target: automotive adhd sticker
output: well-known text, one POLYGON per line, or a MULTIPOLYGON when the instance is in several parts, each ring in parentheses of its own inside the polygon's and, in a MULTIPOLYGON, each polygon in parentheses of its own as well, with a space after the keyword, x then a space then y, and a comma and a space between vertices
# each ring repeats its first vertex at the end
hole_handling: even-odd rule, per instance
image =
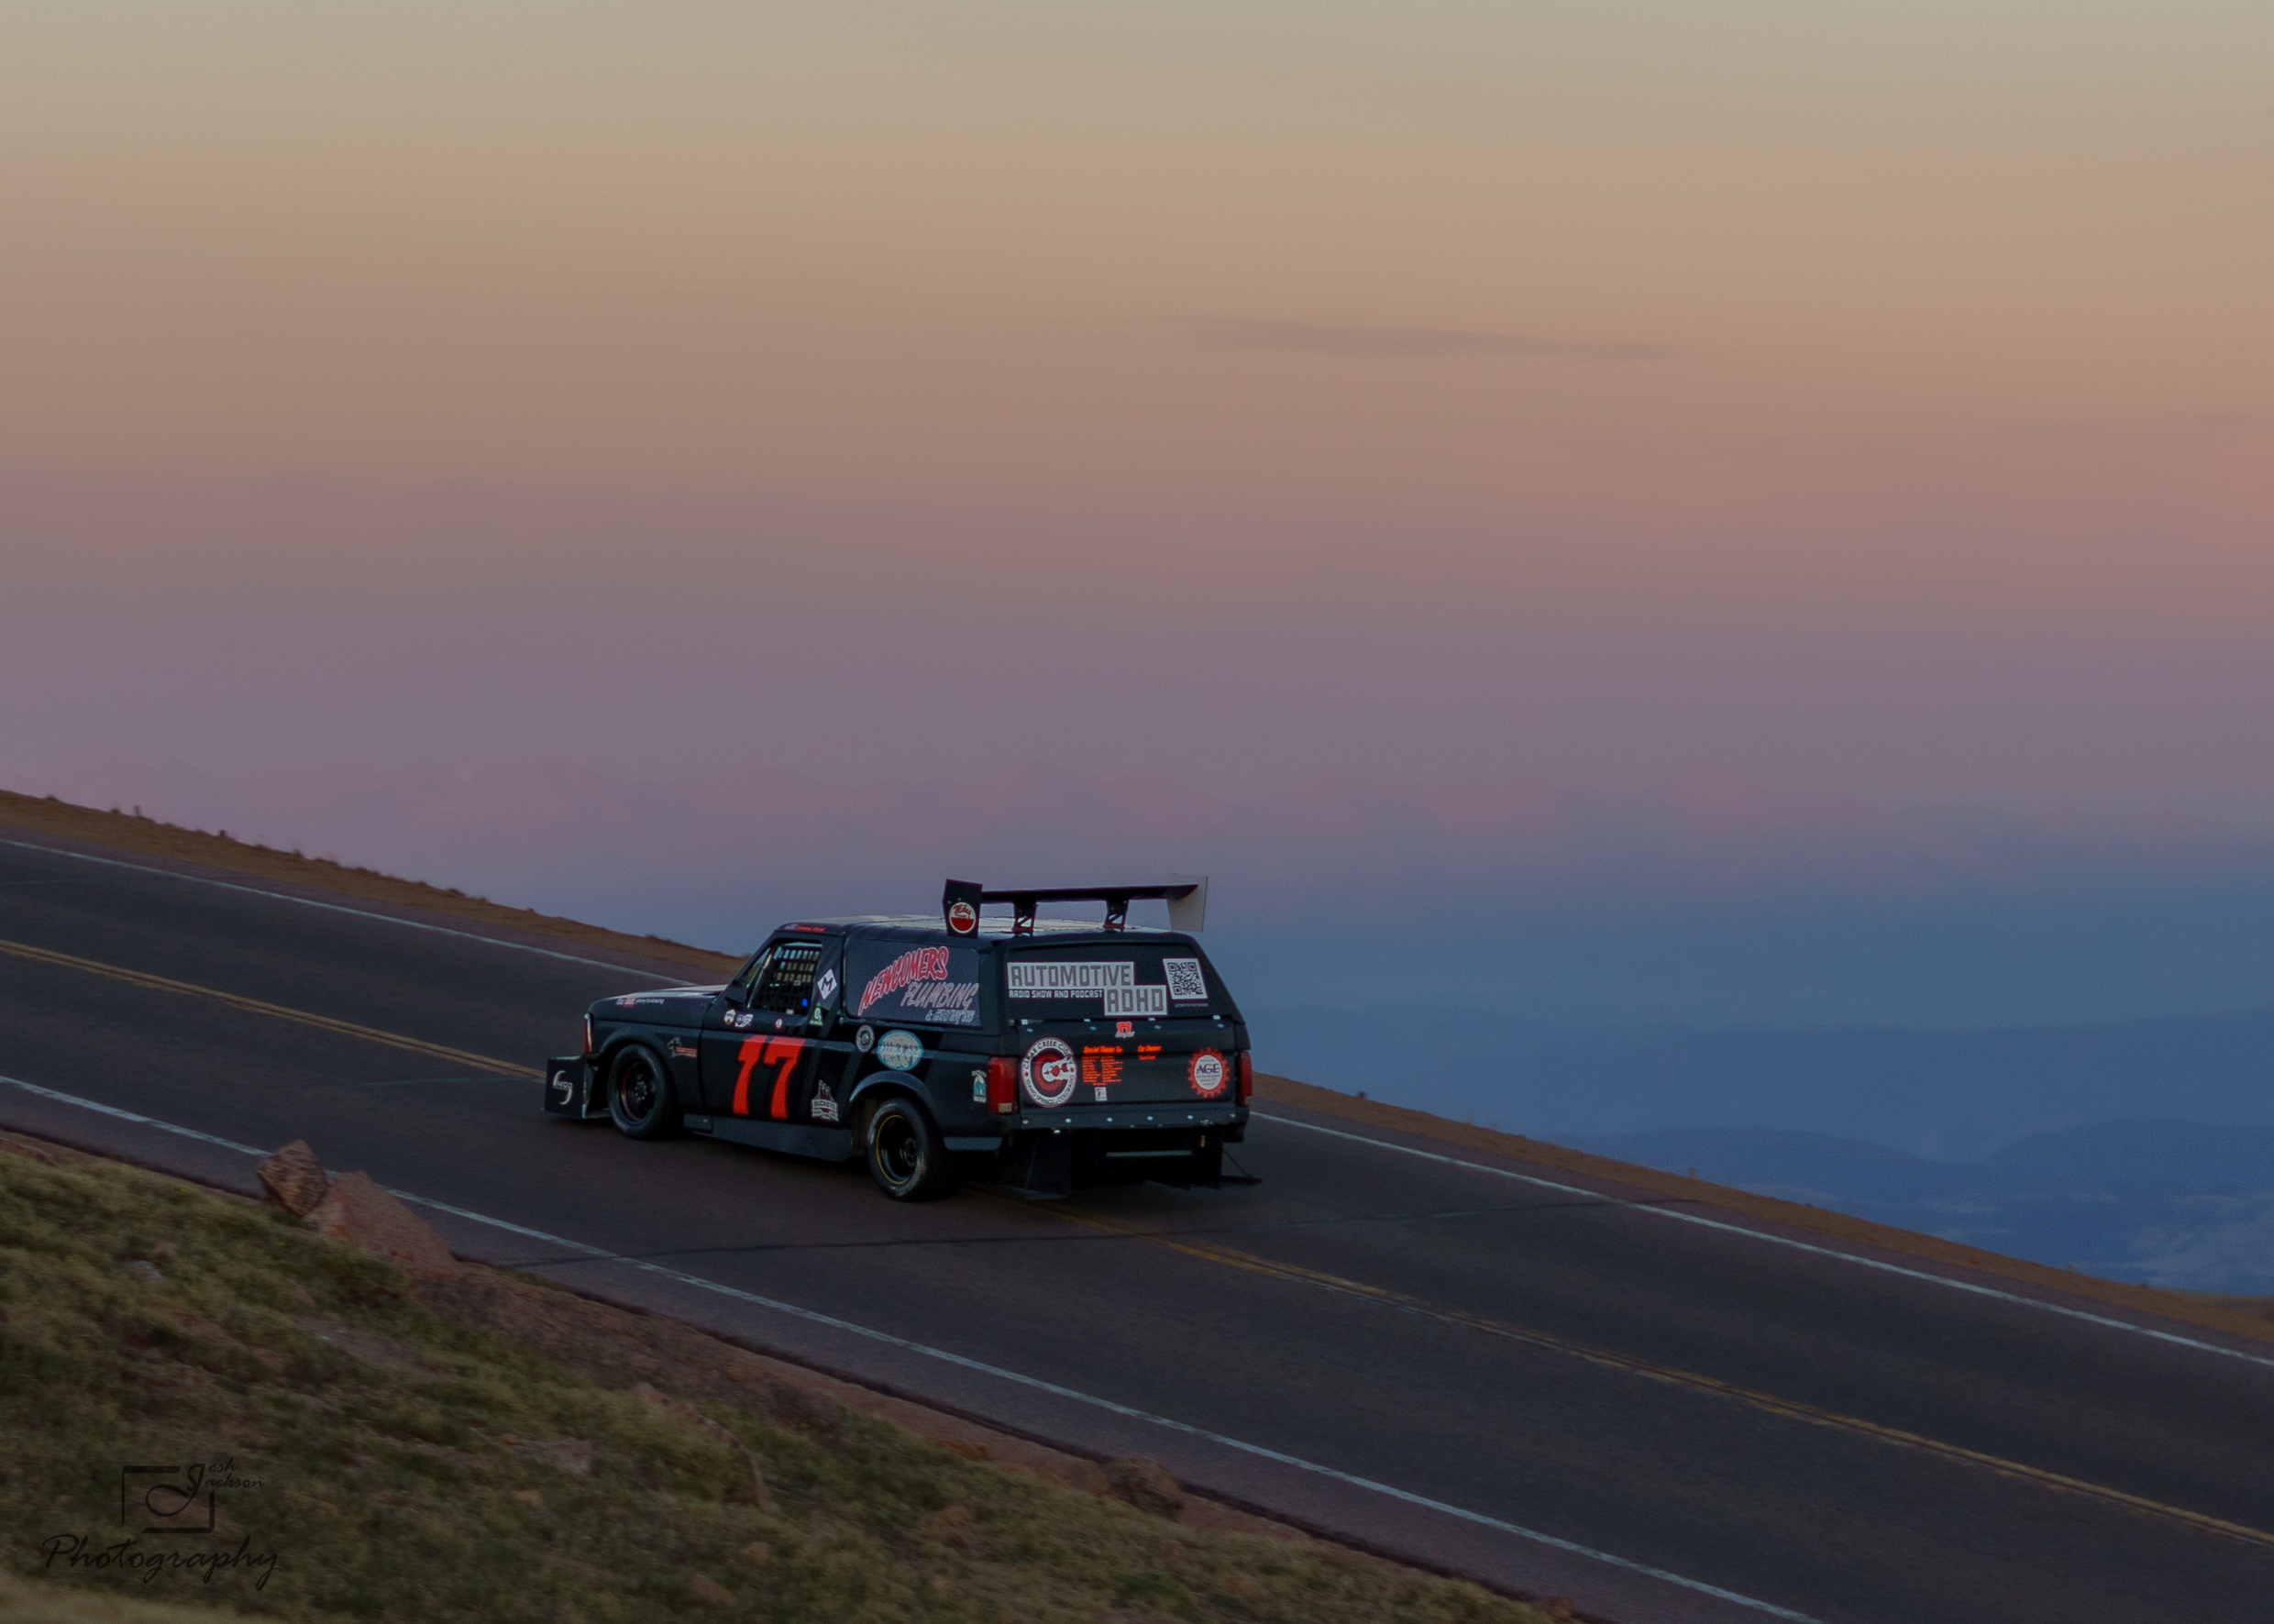
POLYGON ((1014 999, 1101 999, 1101 1013, 1107 1017, 1166 1015, 1168 1009, 1168 988, 1137 983, 1134 964, 1129 961, 1063 961, 1014 957, 1008 966, 1009 996, 1014 999))
POLYGON ((1101 996, 1107 989, 1134 987, 1134 963, 1128 961, 1060 961, 1019 956, 1008 964, 1008 987, 1011 998, 1082 998, 1101 996))
POLYGON ((1195 1094, 1205 1099, 1213 1099, 1224 1092, 1228 1078, 1228 1068, 1223 1055, 1218 1051, 1209 1049, 1196 1052, 1191 1055, 1188 1065, 1188 1080, 1195 1094))
POLYGON ((1022 1088, 1035 1103, 1048 1109, 1061 1108, 1071 1099, 1079 1081, 1079 1068, 1073 1048, 1061 1039, 1047 1036, 1032 1044, 1021 1058, 1020 1069, 1022 1088))

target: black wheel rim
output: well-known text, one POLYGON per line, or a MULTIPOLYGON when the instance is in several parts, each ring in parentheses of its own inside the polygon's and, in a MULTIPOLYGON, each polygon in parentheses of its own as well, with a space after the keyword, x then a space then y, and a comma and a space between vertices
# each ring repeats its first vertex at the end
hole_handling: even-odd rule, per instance
POLYGON ((645 1121, 653 1111, 657 1097, 657 1089, 652 1068, 644 1061, 634 1061, 627 1066, 619 1088, 619 1099, 626 1117, 633 1121, 645 1121))
POLYGON ((922 1149, 913 1126, 901 1112, 887 1111, 878 1123, 875 1141, 875 1153, 878 1166, 889 1182, 896 1188, 905 1187, 916 1178, 922 1166, 922 1149))

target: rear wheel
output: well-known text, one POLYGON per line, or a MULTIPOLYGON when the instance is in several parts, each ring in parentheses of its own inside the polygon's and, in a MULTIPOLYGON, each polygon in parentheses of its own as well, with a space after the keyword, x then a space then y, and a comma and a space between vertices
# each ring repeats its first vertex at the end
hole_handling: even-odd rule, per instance
POLYGON ((957 1183, 957 1171, 933 1124, 920 1104, 907 1097, 895 1095, 883 1099, 869 1112, 863 1138, 868 1168, 878 1186, 897 1201, 933 1200, 950 1193, 957 1183))
POLYGON ((679 1110, 661 1063, 647 1050, 635 1046, 624 1050, 613 1062, 610 1074, 609 1106, 612 1121, 625 1136, 639 1140, 657 1140, 672 1134, 679 1125, 679 1110))

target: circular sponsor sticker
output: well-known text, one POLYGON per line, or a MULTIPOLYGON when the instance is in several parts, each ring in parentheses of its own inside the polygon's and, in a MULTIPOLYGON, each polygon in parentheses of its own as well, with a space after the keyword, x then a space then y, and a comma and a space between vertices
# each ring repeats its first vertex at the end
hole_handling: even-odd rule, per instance
POLYGON ((888 1068, 898 1071, 910 1071, 922 1061, 923 1051, 922 1043, 914 1034, 906 1031, 895 1029, 888 1032, 876 1040, 875 1049, 878 1057, 888 1068))
POLYGON ((950 906, 946 914, 946 922, 951 932, 957 934, 971 934, 976 932, 979 916, 977 909, 967 900, 958 900, 950 906))
POLYGON ((1035 1042, 1021 1059, 1021 1082, 1029 1098, 1045 1108, 1056 1109, 1070 1099, 1077 1085, 1079 1069, 1073 1049, 1060 1038, 1045 1037, 1035 1042))
POLYGON ((1188 1066, 1188 1078, 1193 1091, 1200 1097, 1211 1099, 1222 1093, 1226 1086, 1227 1075, 1226 1062, 1220 1053, 1211 1049, 1199 1051, 1192 1055, 1188 1066))
POLYGON ((859 1053, 867 1054, 875 1046, 876 1034, 872 1027, 864 1024, 857 1031, 855 1040, 855 1046, 859 1053))

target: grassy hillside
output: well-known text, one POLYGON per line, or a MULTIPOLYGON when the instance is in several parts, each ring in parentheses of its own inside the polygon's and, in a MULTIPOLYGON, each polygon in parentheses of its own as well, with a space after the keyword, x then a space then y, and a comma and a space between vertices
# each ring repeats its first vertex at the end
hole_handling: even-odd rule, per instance
POLYGON ((1401 1619, 1535 1624, 1547 1616, 1485 1592, 1308 1541, 1195 1528, 1140 1493, 1149 1509, 927 1442, 887 1421, 739 1372, 751 1356, 666 1321, 641 1321, 537 1285, 469 1267, 462 1279, 423 1280, 315 1233, 278 1211, 122 1166, 0 1143, 0 1516, 13 1531, 6 1565, 36 1585, 0 1587, 0 1618, 133 1621, 103 1597, 298 1619, 649 1620, 688 1616, 796 1620, 1278 1620, 1304 1624, 1401 1619), (167 1497, 195 1462, 206 1464, 211 1502, 167 1497))

